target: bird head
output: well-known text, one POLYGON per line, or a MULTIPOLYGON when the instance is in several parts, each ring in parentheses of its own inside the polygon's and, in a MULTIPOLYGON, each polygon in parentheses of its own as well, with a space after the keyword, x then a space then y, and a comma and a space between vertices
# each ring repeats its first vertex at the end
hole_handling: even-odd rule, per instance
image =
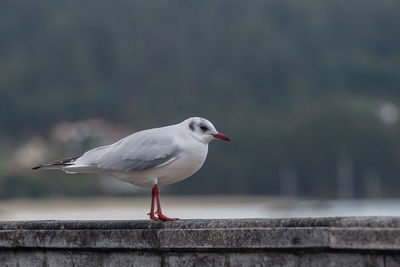
POLYGON ((212 123, 206 119, 198 117, 193 117, 188 119, 183 122, 187 128, 190 133, 197 139, 206 144, 207 144, 213 140, 218 139, 230 142, 232 140, 225 135, 217 131, 212 123))

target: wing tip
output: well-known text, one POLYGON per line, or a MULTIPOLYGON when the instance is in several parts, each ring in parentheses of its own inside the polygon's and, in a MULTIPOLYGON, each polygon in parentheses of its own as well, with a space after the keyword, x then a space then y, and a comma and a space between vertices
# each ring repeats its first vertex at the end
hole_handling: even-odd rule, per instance
POLYGON ((50 169, 50 168, 59 169, 63 168, 65 166, 72 165, 75 161, 75 160, 79 158, 81 156, 78 156, 74 157, 61 160, 59 160, 49 163, 41 164, 32 168, 32 170, 36 170, 41 168, 50 169))

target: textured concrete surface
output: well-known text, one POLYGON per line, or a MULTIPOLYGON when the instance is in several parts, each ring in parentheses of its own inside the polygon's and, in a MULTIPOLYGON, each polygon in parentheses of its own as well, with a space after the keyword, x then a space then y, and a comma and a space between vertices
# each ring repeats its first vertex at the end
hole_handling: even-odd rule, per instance
POLYGON ((400 266, 400 217, 353 217, 341 218, 332 218, 256 219, 214 220, 186 220, 170 222, 135 221, 54 221, 0 222, 0 266, 214 266, 379 266, 400 266))

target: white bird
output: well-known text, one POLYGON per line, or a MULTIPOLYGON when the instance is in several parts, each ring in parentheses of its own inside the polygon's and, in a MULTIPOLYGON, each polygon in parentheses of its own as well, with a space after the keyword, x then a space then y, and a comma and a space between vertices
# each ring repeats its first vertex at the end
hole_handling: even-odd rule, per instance
POLYGON ((162 212, 159 196, 159 186, 168 185, 182 180, 192 175, 200 169, 206 158, 208 151, 208 145, 214 138, 232 142, 227 136, 218 132, 210 121, 199 117, 192 117, 178 124, 137 132, 122 139, 113 144, 96 148, 88 151, 81 156, 66 159, 39 165, 32 169, 55 169, 62 170, 68 173, 100 173, 110 175, 120 180, 142 187, 153 187, 150 214, 150 220, 177 220, 177 218, 167 218, 162 212), (154 211, 154 203, 156 199, 157 211, 154 211))

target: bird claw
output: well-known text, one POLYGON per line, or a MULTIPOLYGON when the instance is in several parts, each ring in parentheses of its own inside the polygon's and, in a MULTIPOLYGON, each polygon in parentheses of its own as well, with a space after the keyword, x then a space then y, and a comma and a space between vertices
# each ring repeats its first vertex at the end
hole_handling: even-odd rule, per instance
POLYGON ((152 214, 153 213, 149 213, 146 215, 149 215, 151 220, 156 221, 170 221, 179 220, 179 218, 170 218, 162 214, 161 212, 157 211, 156 212, 152 214), (156 213, 158 217, 155 216, 156 213))
POLYGON ((158 214, 158 219, 164 221, 172 221, 179 220, 179 218, 170 218, 164 215, 159 211, 156 211, 157 216, 158 214))
POLYGON ((150 213, 146 214, 149 215, 150 215, 150 219, 154 221, 159 221, 160 219, 159 218, 154 216, 154 214, 150 213))

